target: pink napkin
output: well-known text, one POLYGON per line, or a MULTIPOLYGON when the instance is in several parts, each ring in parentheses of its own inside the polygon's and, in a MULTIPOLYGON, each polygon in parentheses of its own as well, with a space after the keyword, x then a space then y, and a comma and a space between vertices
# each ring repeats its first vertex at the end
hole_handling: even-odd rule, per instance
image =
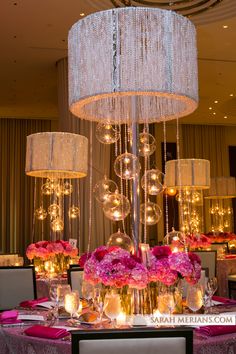
POLYGON ((24 332, 26 335, 35 337, 51 339, 59 339, 69 335, 69 332, 67 330, 59 328, 55 328, 38 325, 34 325, 34 326, 27 328, 24 332))
POLYGON ((18 311, 14 310, 8 310, 10 311, 5 311, 1 313, 0 314, 0 324, 7 324, 20 323, 21 321, 22 320, 17 320, 18 315, 18 311))
POLYGON ((225 255, 224 258, 227 259, 232 259, 236 258, 236 255, 225 255))
POLYGON ((198 333, 209 336, 215 336, 227 334, 234 333, 236 332, 236 325, 230 325, 228 326, 208 326, 200 327, 197 331, 198 333))
POLYGON ((217 296, 213 296, 213 300, 220 302, 223 304, 236 304, 236 300, 231 299, 217 296))
POLYGON ((38 304, 48 301, 48 298, 47 297, 43 297, 35 300, 28 300, 24 301, 19 304, 21 306, 19 307, 31 308, 36 307, 38 304))

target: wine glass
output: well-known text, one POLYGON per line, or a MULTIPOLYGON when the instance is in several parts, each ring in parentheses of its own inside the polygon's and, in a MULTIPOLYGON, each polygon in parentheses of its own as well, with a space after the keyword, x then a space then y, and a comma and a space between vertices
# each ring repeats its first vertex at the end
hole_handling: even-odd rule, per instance
POLYGON ((69 293, 65 294, 65 308, 66 312, 70 313, 71 318, 69 319, 73 320, 73 317, 78 310, 80 305, 79 291, 72 291, 69 293))
POLYGON ((112 293, 108 293, 105 295, 104 304, 104 311, 105 313, 112 321, 113 326, 116 327, 116 319, 119 315, 121 311, 121 302, 119 294, 118 294, 114 292, 110 292, 112 293))
POLYGON ((82 286, 82 297, 89 301, 91 301, 93 299, 94 295, 94 286, 88 282, 87 281, 83 281, 82 286))
POLYGON ((58 284, 57 291, 57 299, 58 305, 64 307, 64 303, 65 295, 71 292, 71 288, 70 285, 66 284, 60 284, 59 286, 58 284))
POLYGON ((103 315, 104 301, 104 297, 102 295, 102 290, 97 288, 95 289, 94 306, 96 311, 98 311, 99 315, 99 320, 101 323, 103 315))
POLYGON ((162 314, 166 314, 171 315, 175 309, 176 303, 175 289, 167 289, 160 291, 158 298, 158 311, 162 314))
POLYGON ((209 300, 209 312, 213 311, 212 310, 213 305, 212 298, 217 289, 218 285, 216 276, 211 278, 206 278, 205 289, 206 292, 208 296, 209 300))
POLYGON ((193 285, 189 285, 187 289, 186 304, 188 308, 194 312, 198 311, 203 305, 203 290, 201 285, 197 283, 198 284, 193 285))

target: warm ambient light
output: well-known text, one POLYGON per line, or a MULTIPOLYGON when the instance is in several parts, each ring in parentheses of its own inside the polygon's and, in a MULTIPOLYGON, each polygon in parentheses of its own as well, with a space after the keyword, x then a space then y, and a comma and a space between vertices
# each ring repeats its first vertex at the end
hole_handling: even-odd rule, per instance
POLYGON ((232 92, 230 95, 230 97, 233 97, 234 96, 232 92))
POLYGON ((81 18, 82 17, 85 16, 85 13, 80 13, 81 18))
POLYGON ((218 100, 215 100, 214 103, 217 104, 218 102, 218 100))
POLYGON ((209 107, 209 110, 212 110, 212 107, 209 107))
POLYGON ((227 29, 228 27, 228 25, 223 25, 223 29, 227 29))
POLYGON ((213 115, 216 115, 216 112, 213 112, 213 115))
POLYGON ((229 117, 225 116, 224 115, 224 119, 227 119, 229 117))

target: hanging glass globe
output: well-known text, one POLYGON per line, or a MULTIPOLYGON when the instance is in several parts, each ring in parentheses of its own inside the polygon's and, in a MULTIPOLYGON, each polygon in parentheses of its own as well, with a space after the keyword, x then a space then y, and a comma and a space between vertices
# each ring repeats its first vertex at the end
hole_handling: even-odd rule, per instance
POLYGON ((64 195, 69 195, 73 192, 73 188, 72 184, 68 183, 70 182, 65 182, 63 186, 63 189, 62 190, 64 195))
POLYGON ((60 209, 59 205, 55 204, 51 204, 48 208, 48 213, 50 216, 55 218, 56 217, 59 215, 60 209))
POLYGON ((173 252, 177 252, 184 251, 185 240, 185 236, 184 233, 175 230, 173 226, 172 229, 172 231, 166 234, 166 235, 163 240, 163 244, 165 245, 169 245, 172 251, 173 252))
POLYGON ((156 141, 153 135, 150 134, 146 132, 142 132, 144 133, 139 134, 139 152, 140 156, 149 156, 154 153, 154 152, 156 149, 156 141))
POLYGON ((117 128, 108 123, 106 123, 108 124, 98 123, 96 127, 96 137, 98 141, 104 144, 111 144, 116 142, 119 138, 119 133, 117 130, 117 128))
POLYGON ((116 190, 118 190, 118 188, 117 184, 113 181, 109 179, 105 176, 104 179, 101 180, 97 182, 93 189, 94 195, 97 201, 101 203, 104 203, 108 198, 111 194, 115 193, 116 190))
POLYGON ((145 204, 146 203, 141 204, 140 209, 140 222, 143 224, 149 225, 153 225, 157 223, 160 219, 162 215, 162 212, 159 206, 156 204, 152 202, 148 202, 145 204), (145 218, 145 213, 146 215, 146 221, 145 218))
POLYGON ((49 182, 47 182, 41 186, 41 190, 42 194, 46 195, 50 195, 53 194, 53 189, 51 187, 49 182))
POLYGON ((103 206, 103 210, 106 217, 114 221, 124 220, 126 216, 130 213, 130 203, 128 199, 124 195, 116 193, 114 193, 109 196, 109 198, 104 202, 103 206))
POLYGON ((47 216, 47 213, 45 209, 41 206, 39 208, 35 210, 34 214, 36 219, 40 220, 44 220, 47 216))
POLYGON ((162 176, 162 172, 157 169, 153 169, 151 170, 147 170, 143 176, 141 180, 141 185, 144 190, 145 190, 145 187, 147 187, 147 193, 151 195, 157 195, 164 191, 164 187, 159 179, 159 175, 160 177, 162 176))
POLYGON ((70 218, 74 219, 79 217, 80 213, 80 208, 73 205, 69 208, 68 213, 69 218, 70 218))
POLYGON ((58 184, 54 190, 55 195, 58 197, 59 197, 64 194, 63 191, 63 185, 59 184, 58 184))
POLYGON ((140 170, 141 167, 137 156, 134 155, 126 152, 126 153, 119 155, 116 159, 114 165, 115 174, 123 179, 131 179, 135 178, 138 174, 140 170))
POLYGON ((63 220, 62 220, 58 217, 54 219, 51 223, 51 227, 52 231, 57 232, 63 231, 64 227, 64 223, 63 220))
POLYGON ((57 187, 59 183, 58 179, 47 179, 47 183, 48 183, 51 189, 55 190, 57 187))
POLYGON ((120 232, 120 229, 117 230, 119 231, 115 233, 110 236, 108 240, 107 245, 108 247, 113 246, 117 246, 130 252, 133 251, 134 247, 134 246, 133 242, 129 236, 125 233, 120 232))

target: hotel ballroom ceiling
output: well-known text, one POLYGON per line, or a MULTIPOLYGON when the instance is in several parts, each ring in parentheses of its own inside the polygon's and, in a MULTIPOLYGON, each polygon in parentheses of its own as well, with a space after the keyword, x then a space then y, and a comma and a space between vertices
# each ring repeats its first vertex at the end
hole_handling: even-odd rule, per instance
MULTIPOLYGON (((57 91, 56 62, 67 55, 67 33, 72 24, 85 15, 100 10, 113 7, 111 0, 68 0, 0 0, 0 37, 1 44, 0 67, 0 117, 57 119, 58 115, 57 104, 57 91)), ((236 125, 236 0, 223 0, 209 9, 190 19, 197 24, 200 101, 198 109, 191 116, 181 119, 181 122, 201 124, 225 124, 236 125)), ((200 0, 191 0, 194 4, 200 0)), ((208 6, 213 0, 207 0, 208 6)))

